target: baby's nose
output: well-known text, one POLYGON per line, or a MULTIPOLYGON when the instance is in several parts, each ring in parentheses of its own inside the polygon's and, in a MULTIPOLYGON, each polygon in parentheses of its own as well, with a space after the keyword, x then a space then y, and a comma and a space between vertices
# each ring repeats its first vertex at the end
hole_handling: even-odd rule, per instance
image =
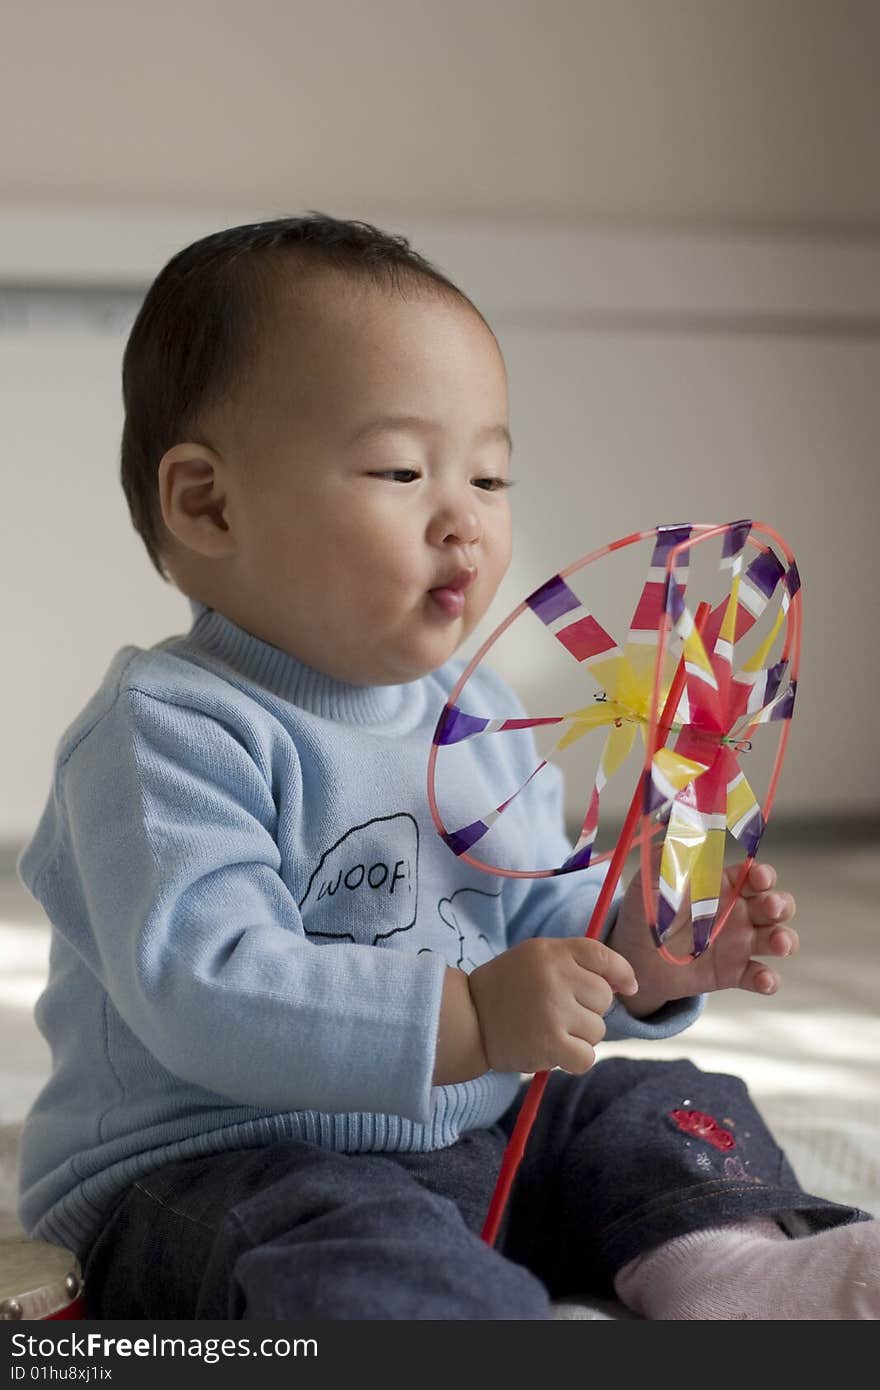
POLYGON ((456 519, 446 530, 446 534, 443 537, 443 543, 447 545, 457 544, 463 546, 469 546, 479 543, 481 533, 478 518, 474 512, 456 519))
POLYGON ((467 546, 477 543, 481 537, 481 527, 476 509, 472 505, 448 505, 437 512, 431 524, 430 531, 430 539, 433 544, 467 546))

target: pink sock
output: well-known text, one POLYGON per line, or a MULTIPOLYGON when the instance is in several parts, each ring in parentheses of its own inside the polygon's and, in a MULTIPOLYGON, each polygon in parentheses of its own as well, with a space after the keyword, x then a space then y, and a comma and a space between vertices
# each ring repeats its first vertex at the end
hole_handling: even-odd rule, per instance
POLYGON ((856 1320, 880 1318, 880 1221, 859 1222, 790 1240, 772 1219, 759 1219, 698 1231, 672 1240, 623 1266, 614 1281, 618 1298, 633 1311, 653 1320, 856 1320))

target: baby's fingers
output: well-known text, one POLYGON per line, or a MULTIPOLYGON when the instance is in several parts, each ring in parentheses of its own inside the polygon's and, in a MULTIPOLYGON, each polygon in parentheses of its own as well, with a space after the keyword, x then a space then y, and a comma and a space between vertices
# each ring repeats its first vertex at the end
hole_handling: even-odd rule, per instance
POLYGON ((770 926, 787 922, 795 916, 796 906, 793 896, 785 891, 776 890, 757 893, 748 898, 749 919, 755 927, 770 926))
POLYGON ((780 984, 780 978, 777 973, 760 960, 750 960, 739 982, 738 988, 768 996, 776 993, 780 984))
POLYGON ((568 943, 573 957, 583 969, 603 978, 610 987, 612 992, 628 995, 635 993, 638 987, 632 967, 626 959, 605 944, 592 939, 579 938, 568 943))
MULTIPOLYGON (((747 898, 759 893, 763 893, 775 887, 778 875, 776 870, 771 864, 764 862, 754 862, 750 867, 742 889, 742 896, 747 898)), ((732 877, 736 879, 741 869, 737 867, 732 870, 732 877)))
POLYGON ((793 955, 798 951, 800 943, 797 931, 792 927, 773 925, 754 931, 751 952, 756 955, 769 955, 777 957, 785 957, 793 955))

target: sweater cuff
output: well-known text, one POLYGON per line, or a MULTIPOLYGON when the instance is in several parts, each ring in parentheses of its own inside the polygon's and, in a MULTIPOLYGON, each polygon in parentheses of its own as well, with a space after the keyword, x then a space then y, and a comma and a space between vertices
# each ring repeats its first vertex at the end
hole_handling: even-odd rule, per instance
POLYGON ((630 1014, 621 1000, 617 997, 605 1017, 607 1042, 634 1038, 657 1039, 673 1036, 690 1027, 701 1014, 705 1006, 706 995, 700 995, 668 1002, 646 1018, 637 1018, 630 1014))

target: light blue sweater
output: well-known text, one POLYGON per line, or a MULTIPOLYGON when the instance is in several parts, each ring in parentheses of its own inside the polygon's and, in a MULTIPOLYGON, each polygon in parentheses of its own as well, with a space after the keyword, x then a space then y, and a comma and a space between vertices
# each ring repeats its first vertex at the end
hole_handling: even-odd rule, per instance
MULTIPOLYGON (((20 1215, 29 1234, 85 1252, 113 1200, 141 1174, 179 1158, 295 1137, 347 1151, 426 1150, 449 1145, 464 1131, 494 1123, 517 1094, 518 1075, 496 1073, 440 1088, 431 1086, 442 983, 447 965, 469 970, 530 935, 583 935, 603 870, 530 881, 489 876, 456 858, 434 829, 426 803, 426 767, 432 732, 460 666, 457 662, 417 682, 391 687, 357 687, 331 680, 236 626, 219 613, 194 604, 193 630, 145 650, 126 646, 113 660, 101 686, 60 740, 48 805, 18 865, 22 881, 43 906, 53 926, 49 980, 35 1015, 52 1051, 53 1073, 27 1116, 23 1144, 20 1215)), ((521 783, 535 763, 530 733, 478 738, 450 749, 445 795, 451 824, 465 824, 521 783)), ((509 865, 560 864, 566 856, 559 774, 548 767, 490 832, 509 865)), ((701 1004, 690 999, 640 1023, 617 1004, 608 1017, 608 1036, 668 1036, 691 1023, 701 1004)), ((486 673, 468 685, 468 710, 498 717, 521 712, 503 682, 486 673)))

